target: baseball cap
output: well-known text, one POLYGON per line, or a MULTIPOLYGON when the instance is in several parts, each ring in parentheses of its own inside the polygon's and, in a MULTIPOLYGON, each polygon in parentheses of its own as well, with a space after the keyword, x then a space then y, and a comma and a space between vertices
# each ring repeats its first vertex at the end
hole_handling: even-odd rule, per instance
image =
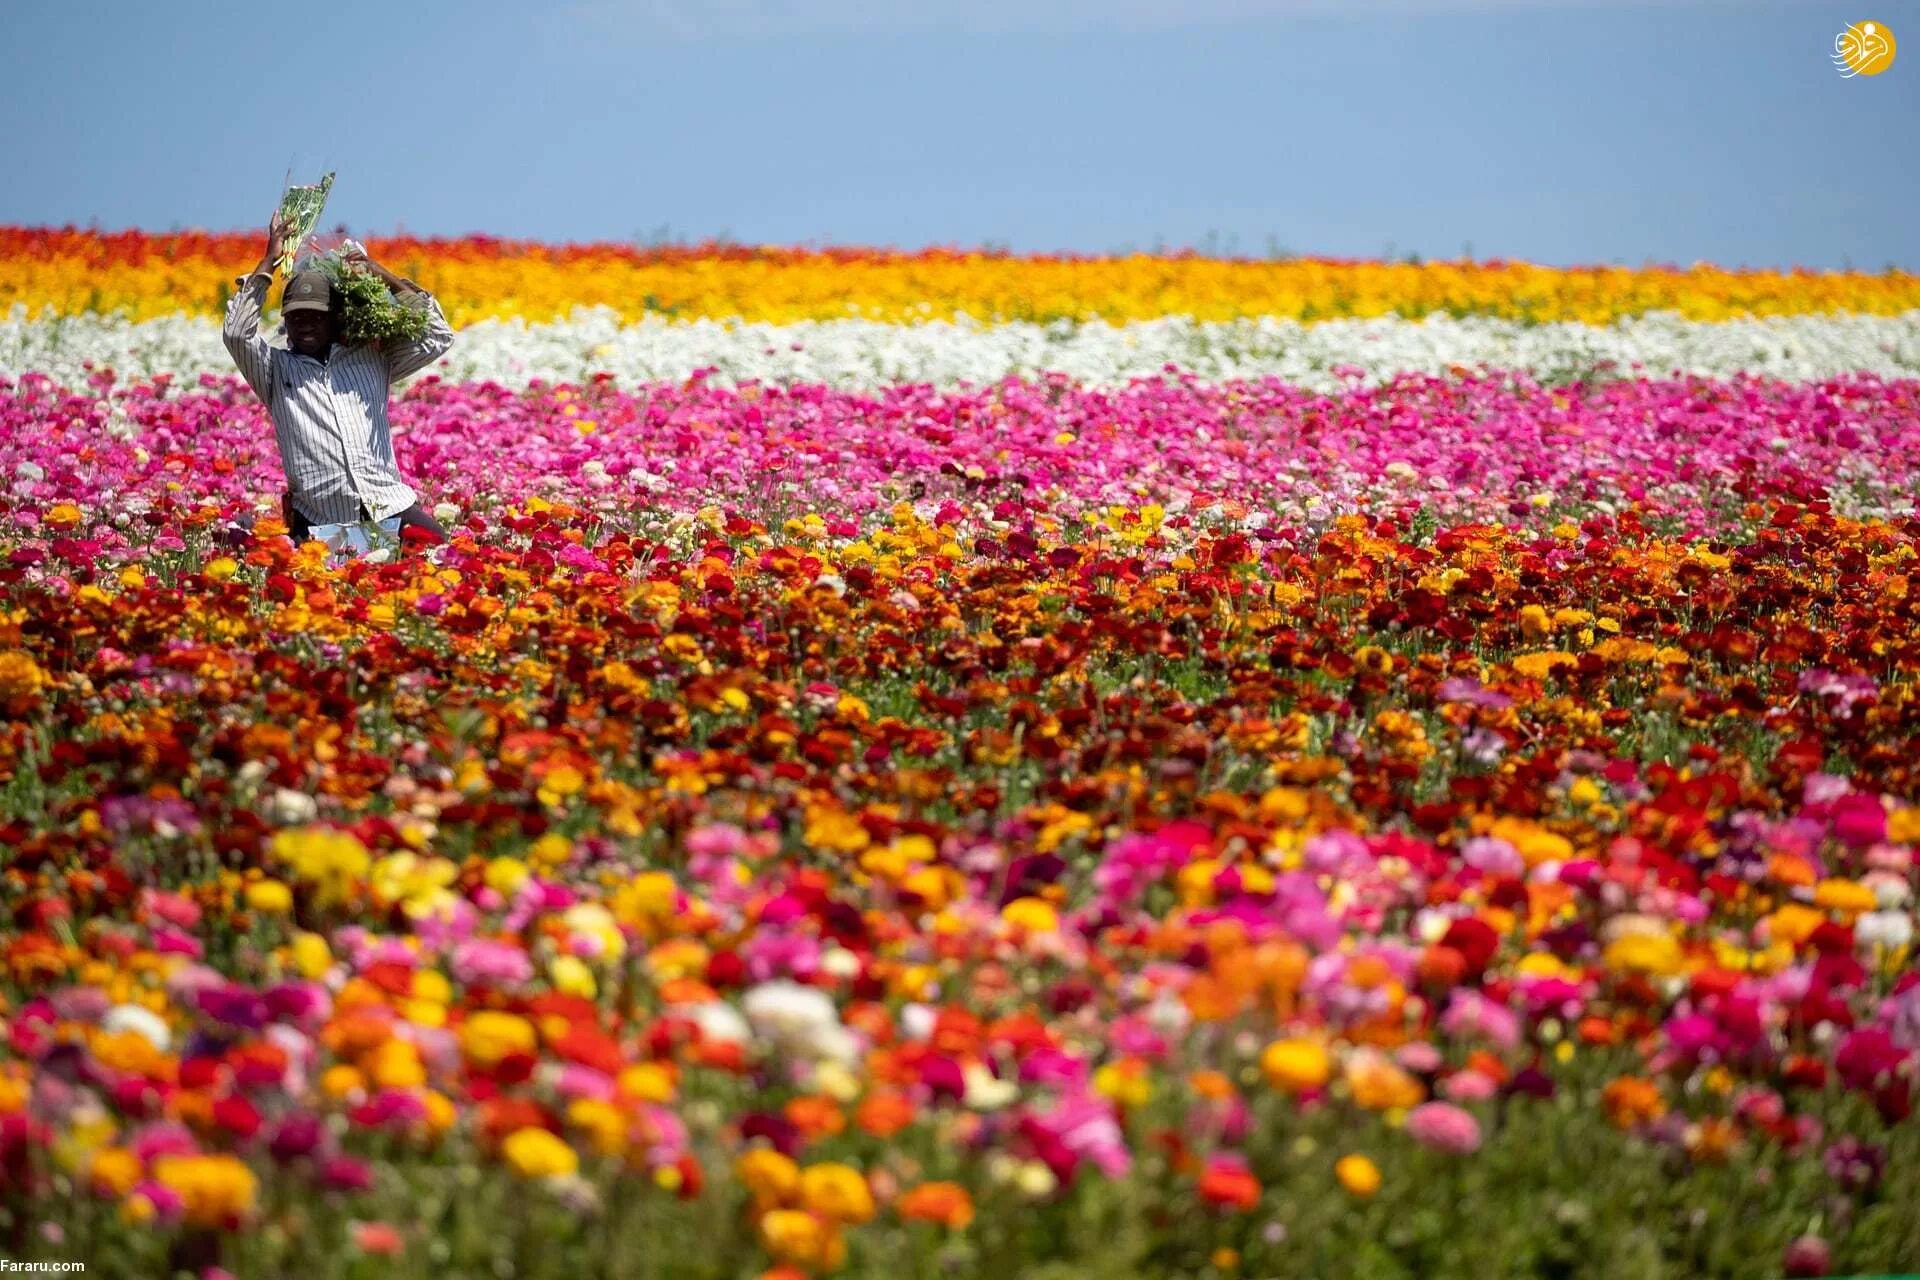
POLYGON ((331 305, 331 282, 324 272, 315 270, 297 272, 290 278, 283 294, 281 310, 283 314, 306 310, 328 311, 331 305))

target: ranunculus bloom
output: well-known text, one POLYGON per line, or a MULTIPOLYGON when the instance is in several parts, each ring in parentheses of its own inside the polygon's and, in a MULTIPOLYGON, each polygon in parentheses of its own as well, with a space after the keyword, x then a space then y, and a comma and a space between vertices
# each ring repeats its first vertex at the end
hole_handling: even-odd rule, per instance
POLYGON ((906 1192, 895 1201, 894 1209, 902 1219, 934 1222, 954 1230, 964 1229, 974 1219, 975 1211, 970 1193, 958 1183, 942 1181, 923 1183, 906 1192))
POLYGON ((568 1176, 578 1171, 578 1156, 568 1144, 545 1128, 521 1128, 508 1135, 501 1145, 502 1156, 517 1175, 530 1179, 568 1176))
POLYGON ((1472 1154, 1481 1145, 1481 1131, 1477 1121, 1472 1114, 1456 1106, 1441 1102, 1429 1102, 1413 1108, 1407 1115, 1406 1127, 1409 1134, 1424 1145, 1456 1155, 1472 1154))
POLYGON ((1378 1191, 1382 1180, 1380 1171, 1373 1161, 1363 1155, 1349 1154, 1337 1161, 1334 1167, 1335 1177, 1348 1193, 1360 1199, 1370 1198, 1378 1191))
POLYGON ((875 1215, 874 1200, 866 1179, 859 1171, 845 1164, 828 1162, 809 1166, 800 1172, 798 1183, 798 1198, 807 1209, 839 1223, 856 1224, 867 1222, 875 1215))
POLYGON ((1242 1158, 1226 1155, 1216 1155, 1210 1158, 1199 1180, 1198 1191, 1204 1201, 1218 1207, 1240 1212, 1250 1211, 1258 1205, 1262 1192, 1261 1183, 1251 1172, 1242 1158))
POLYGON ((1331 1059, 1325 1046, 1317 1041, 1300 1037, 1272 1042, 1262 1053, 1259 1065, 1270 1086, 1279 1091, 1296 1094, 1318 1089, 1326 1085, 1331 1073, 1331 1059))

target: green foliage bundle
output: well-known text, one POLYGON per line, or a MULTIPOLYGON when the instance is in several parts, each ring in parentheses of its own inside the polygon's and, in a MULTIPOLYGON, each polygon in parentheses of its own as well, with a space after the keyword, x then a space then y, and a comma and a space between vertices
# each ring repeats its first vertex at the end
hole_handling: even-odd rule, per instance
POLYGON ((410 306, 394 297, 385 283, 371 273, 350 264, 339 254, 327 254, 313 264, 328 274, 342 310, 342 340, 350 344, 369 343, 380 345, 418 340, 425 334, 430 316, 424 307, 410 306))

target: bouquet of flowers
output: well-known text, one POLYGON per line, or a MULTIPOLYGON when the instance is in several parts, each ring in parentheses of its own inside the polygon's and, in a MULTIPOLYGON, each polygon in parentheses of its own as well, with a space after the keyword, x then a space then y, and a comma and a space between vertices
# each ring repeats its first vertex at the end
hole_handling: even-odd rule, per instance
POLYGON ((276 267, 283 278, 291 274, 294 262, 303 244, 318 223, 334 179, 334 173, 328 172, 318 183, 310 185, 289 185, 285 188, 280 206, 280 213, 288 221, 288 232, 276 267))

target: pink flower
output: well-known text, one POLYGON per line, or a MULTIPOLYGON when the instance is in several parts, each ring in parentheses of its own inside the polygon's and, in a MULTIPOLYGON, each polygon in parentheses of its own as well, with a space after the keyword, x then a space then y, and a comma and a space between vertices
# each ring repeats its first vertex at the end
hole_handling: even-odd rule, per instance
POLYGON ((1482 1139, 1478 1122, 1469 1112, 1448 1103, 1430 1102, 1417 1106, 1407 1114, 1406 1131, 1423 1145, 1455 1155, 1471 1154, 1479 1148, 1482 1139))
POLYGON ((1498 1086, 1492 1078, 1476 1070, 1463 1070, 1447 1076, 1439 1085, 1439 1091, 1456 1102, 1482 1101, 1492 1097, 1497 1091, 1498 1086))
POLYGON ((1456 993, 1441 1020, 1441 1029, 1449 1035, 1461 1039, 1482 1039, 1502 1049, 1511 1049, 1519 1040, 1519 1020, 1512 1010, 1489 999, 1479 992, 1463 990, 1456 993))
POLYGON ((154 1221, 161 1225, 171 1225, 181 1218, 185 1207, 183 1197, 163 1184, 153 1180, 145 1180, 136 1185, 132 1194, 147 1201, 155 1211, 154 1221))
POLYGON ((524 950, 516 944, 476 938, 461 942, 454 949, 450 962, 451 975, 463 986, 482 985, 494 987, 513 987, 529 981, 534 973, 533 963, 524 950))

